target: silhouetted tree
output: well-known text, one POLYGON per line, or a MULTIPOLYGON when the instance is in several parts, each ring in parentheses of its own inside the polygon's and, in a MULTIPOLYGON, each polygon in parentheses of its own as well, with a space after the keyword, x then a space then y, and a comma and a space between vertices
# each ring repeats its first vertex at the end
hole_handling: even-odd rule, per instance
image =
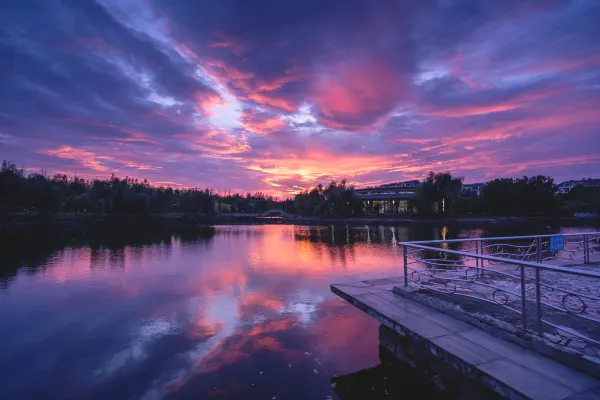
POLYGON ((348 217, 361 215, 364 213, 362 201, 358 197, 355 192, 353 186, 347 186, 346 180, 342 180, 339 184, 333 181, 325 188, 320 184, 309 190, 305 190, 297 194, 294 199, 294 205, 296 212, 304 216, 319 216, 348 217))
POLYGON ((525 176, 521 178, 513 179, 508 178, 496 179, 487 183, 484 187, 482 193, 482 202, 484 210, 494 215, 550 215, 556 212, 558 203, 555 195, 556 189, 553 179, 548 176, 541 176, 529 177, 525 176))
POLYGON ((418 189, 415 201, 419 213, 426 216, 434 214, 434 208, 437 204, 437 214, 447 216, 454 215, 455 210, 455 206, 459 199, 462 186, 462 178, 453 178, 450 172, 435 173, 432 171, 420 185, 418 189))
POLYGON ((22 170, 18 169, 14 163, 3 161, 0 171, 0 205, 3 213, 7 213, 11 211, 22 202, 23 198, 24 175, 22 170))
MULTIPOLYGON (((35 173, 25 177, 24 172, 11 162, 4 161, 0 170, 0 213, 31 211, 47 214, 59 212, 111 214, 136 214, 159 213, 210 214, 222 212, 242 212, 261 213, 275 207, 280 208, 281 202, 261 192, 244 195, 237 194, 222 196, 209 189, 177 189, 153 186, 146 179, 140 180, 130 177, 120 178, 113 174, 109 179, 88 181, 78 177, 70 179, 65 174, 56 174, 51 178, 35 173)), ((287 207, 293 202, 288 199, 287 207)))
POLYGON ((571 216, 576 213, 596 213, 600 215, 600 187, 590 187, 588 186, 578 185, 574 187, 567 193, 559 197, 561 211, 563 214, 571 216))

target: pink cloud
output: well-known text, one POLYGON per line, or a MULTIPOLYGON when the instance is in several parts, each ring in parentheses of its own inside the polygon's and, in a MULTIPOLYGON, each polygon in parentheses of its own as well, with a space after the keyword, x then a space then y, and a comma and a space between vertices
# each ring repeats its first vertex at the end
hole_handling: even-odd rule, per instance
POLYGON ((340 129, 344 127, 351 129, 362 129, 370 127, 377 120, 393 109, 406 94, 408 88, 403 82, 400 75, 383 62, 373 57, 350 62, 343 62, 332 65, 317 78, 317 82, 311 100, 320 110, 319 121, 325 125, 340 129))
POLYGON ((219 94, 215 93, 207 93, 201 92, 196 95, 197 104, 197 108, 203 115, 208 116, 211 114, 211 110, 220 105, 224 104, 224 101, 219 94))
POLYGON ((205 152, 209 155, 219 158, 224 156, 240 154, 248 150, 249 148, 244 138, 235 136, 226 130, 214 128, 207 131, 201 131, 193 133, 185 133, 174 135, 174 138, 181 140, 194 150, 199 150, 205 152))
MULTIPOLYGON (((92 150, 80 148, 76 148, 66 145, 64 145, 56 149, 38 150, 37 153, 53 156, 62 159, 69 159, 77 162, 84 167, 89 169, 88 173, 102 172, 109 173, 118 171, 113 165, 119 165, 139 171, 158 171, 163 168, 160 166, 152 165, 131 160, 132 154, 126 151, 105 148, 103 147, 92 150), (112 153, 112 156, 102 155, 107 153, 112 153)), ((84 175, 87 172, 83 171, 84 175)))
POLYGON ((473 105, 461 106, 427 112, 421 112, 422 115, 426 115, 444 117, 461 117, 474 116, 495 113, 518 109, 518 108, 522 107, 518 104, 496 104, 498 105, 483 106, 473 105))
POLYGON ((214 34, 218 39, 209 43, 208 47, 213 49, 220 48, 227 49, 231 49, 234 55, 239 56, 243 55, 248 50, 247 46, 243 44, 238 40, 221 32, 219 32, 214 34))
POLYGON ((44 150, 39 150, 38 153, 65 159, 72 159, 89 168, 93 171, 104 172, 109 171, 109 167, 103 164, 103 161, 110 161, 115 159, 109 156, 94 154, 93 152, 75 148, 65 145, 56 149, 44 150))
POLYGON ((241 123, 246 130, 259 135, 267 135, 276 131, 282 130, 288 126, 286 122, 281 117, 264 113, 260 113, 252 109, 247 109, 242 112, 241 123))
POLYGON ((273 108, 282 109, 289 112, 294 112, 298 109, 299 105, 292 101, 279 96, 267 94, 259 93, 250 93, 247 98, 255 102, 259 105, 273 107, 273 108))

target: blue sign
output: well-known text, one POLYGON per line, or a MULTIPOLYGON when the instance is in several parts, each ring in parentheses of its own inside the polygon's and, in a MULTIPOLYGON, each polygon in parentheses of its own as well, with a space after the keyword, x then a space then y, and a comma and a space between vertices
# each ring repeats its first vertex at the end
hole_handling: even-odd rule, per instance
POLYGON ((550 236, 550 251, 563 251, 564 249, 564 235, 552 235, 554 236, 550 236))

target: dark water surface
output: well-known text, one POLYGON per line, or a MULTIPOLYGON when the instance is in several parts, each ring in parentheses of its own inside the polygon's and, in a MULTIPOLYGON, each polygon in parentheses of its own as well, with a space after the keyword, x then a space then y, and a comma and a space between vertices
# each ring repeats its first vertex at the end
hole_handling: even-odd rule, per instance
MULTIPOLYGON (((446 227, 384 226, 352 227, 262 226, 220 226, 204 230, 201 234, 148 236, 126 235, 70 239, 58 235, 8 240, 0 256, 0 399, 159 399, 163 398, 224 399, 308 399, 363 398, 370 385, 376 399, 403 392, 402 399, 417 399, 435 392, 406 369, 392 372, 380 365, 377 322, 329 293, 330 283, 401 275, 401 249, 395 241, 517 234, 525 233, 520 229, 487 230, 446 227), (333 387, 331 378, 356 373, 342 382, 358 388, 333 387)), ((548 232, 544 227, 526 233, 548 232)))

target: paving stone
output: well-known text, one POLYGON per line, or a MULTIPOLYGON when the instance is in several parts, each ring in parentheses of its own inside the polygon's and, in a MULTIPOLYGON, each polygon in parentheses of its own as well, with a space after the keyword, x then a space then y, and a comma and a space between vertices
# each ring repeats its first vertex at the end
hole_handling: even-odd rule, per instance
POLYGON ((373 294, 388 302, 398 308, 404 310, 408 311, 408 306, 410 301, 399 297, 395 295, 390 291, 374 291, 373 294))
POLYGON ((477 365, 504 358, 502 355, 492 352, 465 338, 454 334, 431 339, 431 342, 448 352, 473 365, 477 365))
POLYGON ((394 321, 401 321, 407 318, 413 317, 416 315, 403 308, 398 306, 378 296, 374 293, 368 293, 362 295, 356 296, 356 299, 362 302, 372 308, 376 311, 394 321))
POLYGON ((332 286, 348 295, 353 296, 369 293, 374 291, 373 287, 369 286, 370 287, 357 287, 340 284, 336 284, 338 285, 332 285, 332 286))
POLYGON ((392 288, 398 284, 394 283, 386 283, 388 284, 384 284, 373 286, 372 285, 372 289, 380 291, 390 292, 394 289, 392 288))
POLYGON ((579 393, 573 396, 568 398, 567 400, 600 400, 600 391, 596 389, 592 390, 581 393, 579 393))
POLYGON ((362 281, 355 281, 357 282, 345 283, 342 285, 346 286, 357 287, 361 288, 370 287, 372 286, 362 281))
POLYGON ((357 287, 338 284, 336 285, 331 285, 332 287, 345 293, 346 294, 353 296, 367 293, 364 288, 361 288, 357 287))
POLYGON ((363 281, 363 282, 372 286, 388 284, 393 283, 395 283, 390 281, 386 278, 380 278, 382 279, 377 279, 367 280, 363 281))
POLYGON ((596 364, 600 364, 600 358, 598 357, 586 355, 584 358, 589 361, 594 362, 596 364))
POLYGON ((413 316, 415 317, 408 318, 401 321, 400 325, 409 330, 427 339, 452 334, 449 330, 445 329, 438 325, 419 316, 413 316))
POLYGON ((514 362, 540 374, 547 377, 555 382, 571 389, 576 393, 581 392, 600 386, 600 381, 550 359, 533 352, 528 351, 524 351, 519 354, 508 358, 514 362))
POLYGON ((559 384, 548 378, 505 358, 478 365, 478 368, 489 375, 508 386, 512 387, 524 395, 536 400, 559 400, 566 399, 576 393, 573 390, 559 384))
POLYGON ((381 297, 393 303, 403 307, 412 301, 395 294, 390 290, 386 290, 384 291, 377 291, 376 294, 381 297))
MULTIPOLYGON (((394 302, 392 299, 391 301, 384 298, 383 297, 382 301, 386 301, 391 305, 388 308, 390 311, 389 315, 394 318, 398 321, 400 321, 406 318, 412 317, 418 315, 413 313, 406 308, 402 302, 394 302)), ((377 293, 372 294, 381 298, 377 293)))
POLYGON ((376 292, 378 296, 388 299, 398 305, 399 307, 403 307, 414 314, 423 316, 431 314, 439 314, 439 312, 435 309, 418 303, 414 301, 401 296, 396 294, 391 290, 382 290, 376 292))
POLYGON ((462 321, 452 317, 446 314, 438 313, 426 315, 425 314, 424 318, 439 325, 444 328, 454 333, 465 332, 473 329, 474 327, 462 321))
POLYGON ((355 299, 372 308, 378 312, 382 312, 382 309, 389 308, 393 307, 393 305, 377 296, 371 293, 365 293, 358 295, 354 296, 355 299))
POLYGON ((404 276, 398 276, 400 277, 396 277, 388 278, 388 280, 394 283, 400 283, 404 284, 404 276))
POLYGON ((400 306, 403 307, 412 313, 417 315, 424 316, 432 314, 438 314, 439 311, 416 302, 396 294, 392 291, 378 291, 377 295, 393 301, 400 306))
POLYGON ((440 312, 434 309, 420 304, 415 302, 410 301, 406 303, 406 307, 409 311, 418 315, 425 316, 427 315, 439 313, 440 312))
POLYGON ((524 348, 515 344, 509 342, 503 339, 497 338, 486 332, 477 328, 475 328, 468 331, 459 333, 458 335, 470 340, 475 343, 495 353, 503 355, 507 357, 515 356, 526 350, 524 348))

